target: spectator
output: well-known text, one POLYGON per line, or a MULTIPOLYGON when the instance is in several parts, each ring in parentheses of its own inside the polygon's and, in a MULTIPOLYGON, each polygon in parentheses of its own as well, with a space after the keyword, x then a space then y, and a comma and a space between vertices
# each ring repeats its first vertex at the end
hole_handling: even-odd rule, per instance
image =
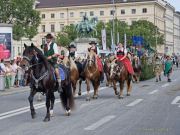
POLYGON ((24 74, 23 70, 20 66, 20 62, 18 60, 17 65, 17 82, 16 86, 18 87, 23 85, 23 80, 24 74))
POLYGON ((165 71, 164 69, 164 75, 167 76, 167 81, 170 82, 171 82, 170 76, 172 73, 173 63, 169 55, 167 55, 165 65, 165 69, 164 67, 165 71))
POLYGON ((6 69, 4 64, 4 60, 2 60, 4 59, 0 60, 0 74, 5 74, 6 69))
POLYGON ((12 72, 11 85, 12 87, 15 86, 15 79, 17 75, 17 71, 18 67, 16 63, 16 62, 15 58, 12 62, 12 72))
POLYGON ((12 71, 12 67, 10 61, 9 61, 5 64, 6 70, 5 74, 5 78, 6 82, 5 80, 6 84, 7 85, 5 85, 7 89, 9 89, 11 85, 11 79, 12 71))

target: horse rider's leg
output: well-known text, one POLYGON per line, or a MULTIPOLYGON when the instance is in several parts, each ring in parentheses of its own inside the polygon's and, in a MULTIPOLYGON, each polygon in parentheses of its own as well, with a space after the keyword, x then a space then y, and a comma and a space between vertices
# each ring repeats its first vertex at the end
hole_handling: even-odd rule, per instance
POLYGON ((123 81, 120 81, 120 92, 119 99, 123 99, 123 91, 125 80, 121 80, 123 81))
POLYGON ((61 81, 61 77, 60 76, 58 67, 56 67, 55 70, 55 74, 59 85, 58 92, 62 92, 61 81))
POLYGON ((130 96, 131 90, 131 79, 129 79, 126 81, 127 85, 127 96, 130 96))
POLYGON ((50 104, 51 94, 52 93, 48 92, 46 94, 46 106, 47 112, 45 117, 43 121, 45 122, 50 121, 50 104))
POLYGON ((54 93, 51 93, 51 97, 50 102, 51 100, 50 107, 50 116, 53 117, 53 111, 55 99, 54 93))
POLYGON ((33 120, 35 118, 36 114, 33 104, 34 95, 36 94, 36 90, 35 92, 32 88, 30 94, 28 98, 30 105, 31 115, 33 120))
POLYGON ((78 95, 81 96, 81 89, 82 79, 80 77, 79 82, 79 90, 78 95))
POLYGON ((90 81, 87 77, 86 81, 87 87, 87 94, 86 101, 90 101, 90 81))
POLYGON ((114 80, 112 81, 113 85, 113 88, 116 96, 117 94, 118 96, 119 92, 117 90, 116 82, 117 84, 116 80, 114 80))

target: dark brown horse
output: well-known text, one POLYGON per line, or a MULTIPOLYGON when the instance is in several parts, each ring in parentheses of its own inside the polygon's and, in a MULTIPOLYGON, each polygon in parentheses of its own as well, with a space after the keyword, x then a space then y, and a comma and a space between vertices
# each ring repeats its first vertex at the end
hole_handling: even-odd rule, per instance
POLYGON ((127 86, 127 96, 130 96, 131 88, 131 75, 130 75, 122 62, 118 62, 116 63, 112 63, 111 66, 110 76, 113 82, 113 86, 115 94, 116 95, 118 95, 119 93, 119 98, 122 99, 123 99, 123 94, 124 84, 126 80, 127 86), (116 83, 119 82, 120 84, 120 93, 117 90, 117 88, 116 83))
MULTIPOLYGON (((33 104, 33 100, 34 96, 37 92, 41 92, 45 94, 46 96, 46 105, 47 111, 46 115, 44 119, 45 122, 50 120, 50 115, 52 115, 53 111, 54 103, 55 99, 54 92, 58 90, 58 84, 55 77, 54 73, 54 69, 53 67, 47 60, 43 55, 43 53, 36 47, 33 44, 30 46, 25 45, 25 49, 23 53, 23 59, 21 62, 21 67, 25 69, 32 70, 30 71, 31 75, 31 89, 29 98, 30 105, 31 115, 33 119, 35 118, 36 114, 33 104)), ((69 71, 63 66, 61 66, 61 70, 65 71, 64 72, 64 78, 61 83, 62 87, 62 91, 60 91, 60 96, 62 103, 62 104, 66 111, 67 115, 71 115, 70 114, 71 109, 74 107, 74 101, 71 88, 70 85, 69 71)))
POLYGON ((96 54, 92 51, 91 50, 88 54, 86 62, 84 71, 86 83, 87 85, 87 94, 86 101, 90 101, 90 81, 92 84, 94 89, 94 93, 93 98, 96 99, 98 98, 98 89, 100 85, 100 71, 98 69, 96 57, 96 54))

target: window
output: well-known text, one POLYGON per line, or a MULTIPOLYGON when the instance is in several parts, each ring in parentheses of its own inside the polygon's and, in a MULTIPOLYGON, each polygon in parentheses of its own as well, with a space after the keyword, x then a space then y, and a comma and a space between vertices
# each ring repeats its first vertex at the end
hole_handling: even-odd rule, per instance
POLYGON ((64 13, 60 13, 60 18, 64 18, 64 13))
POLYGON ((64 24, 60 24, 60 31, 63 31, 64 27, 64 24))
POLYGON ((42 19, 45 19, 45 14, 42 14, 42 19))
POLYGON ((42 32, 45 32, 45 25, 42 25, 42 32))
POLYGON ((51 14, 51 18, 55 18, 55 14, 51 14))
POLYGON ((84 12, 80 12, 80 17, 83 17, 84 16, 84 12))
POLYGON ((100 11, 100 16, 104 16, 104 11, 100 11))
POLYGON ((70 17, 74 17, 74 12, 70 12, 70 17))
POLYGON ((92 11, 90 11, 90 16, 94 16, 94 12, 92 11))
POLYGON ((142 11, 143 13, 147 13, 147 8, 143 8, 142 11))
POLYGON ((132 14, 136 14, 136 9, 133 9, 131 10, 132 14))
POLYGON ((125 14, 125 10, 123 8, 121 11, 121 14, 125 14))
POLYGON ((114 15, 115 11, 116 10, 111 10, 110 13, 110 15, 114 15))
POLYGON ((55 25, 53 24, 51 24, 51 32, 55 32, 55 25))

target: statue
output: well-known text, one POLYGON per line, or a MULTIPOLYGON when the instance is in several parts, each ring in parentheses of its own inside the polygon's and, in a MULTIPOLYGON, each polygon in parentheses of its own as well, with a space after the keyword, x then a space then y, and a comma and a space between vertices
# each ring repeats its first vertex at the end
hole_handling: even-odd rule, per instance
POLYGON ((88 38, 86 37, 90 37, 92 32, 95 31, 96 36, 97 34, 97 32, 96 27, 95 29, 98 19, 97 21, 97 17, 95 17, 90 20, 88 18, 86 14, 83 16, 83 17, 82 21, 78 24, 76 25, 75 29, 80 37, 83 38, 84 37, 88 38))

